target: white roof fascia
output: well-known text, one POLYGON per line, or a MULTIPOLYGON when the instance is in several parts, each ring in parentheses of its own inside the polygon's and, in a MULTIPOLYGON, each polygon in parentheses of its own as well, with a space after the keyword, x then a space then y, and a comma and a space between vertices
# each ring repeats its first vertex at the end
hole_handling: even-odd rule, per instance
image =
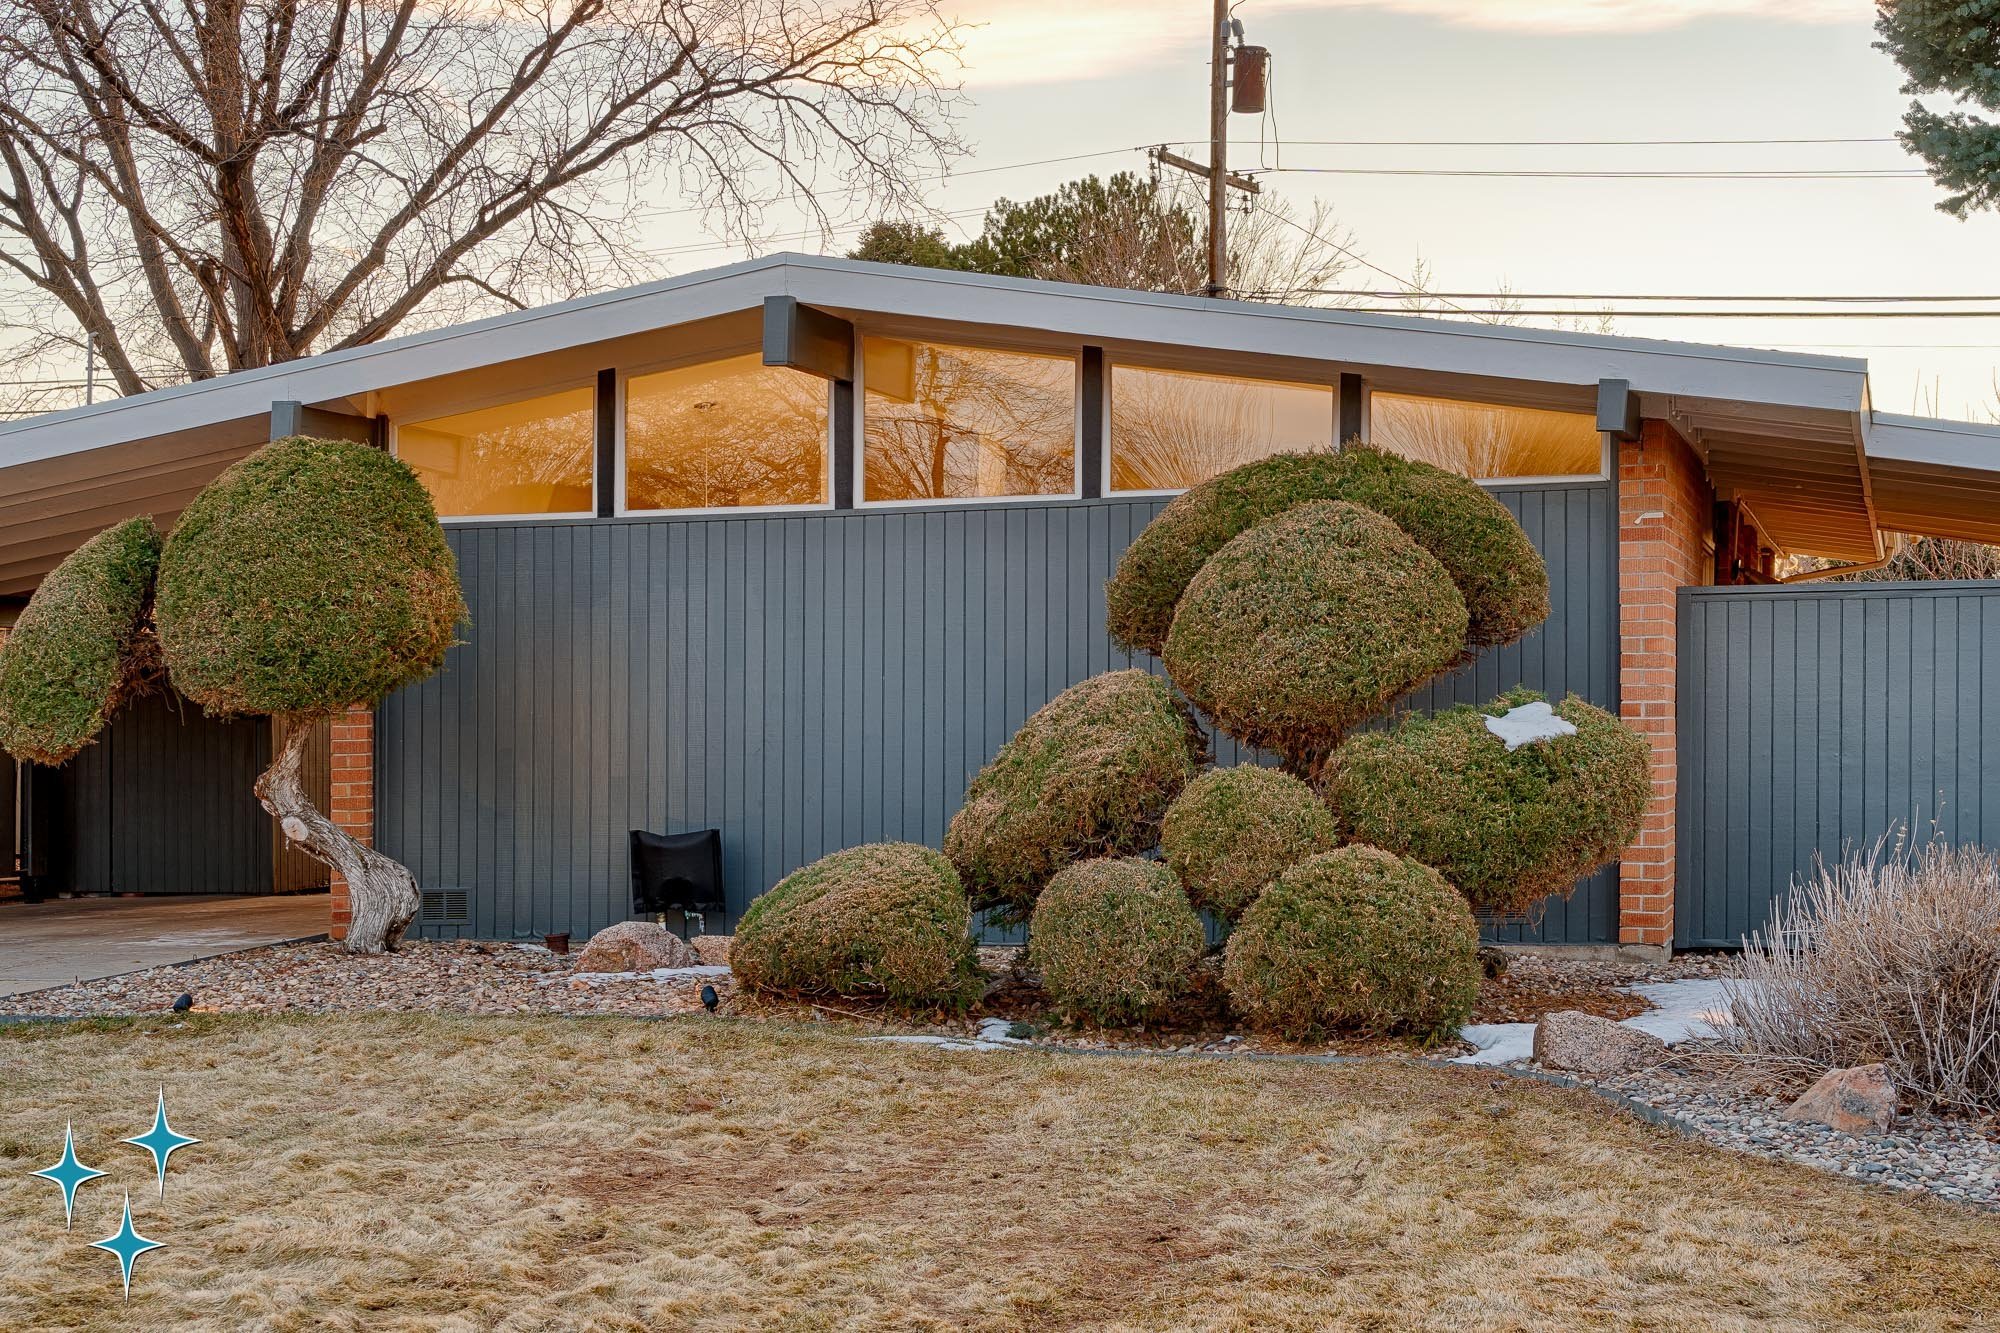
POLYGON ((767 295, 782 292, 782 260, 767 258, 548 306, 519 311, 256 370, 238 372, 0 426, 0 468, 241 418, 267 415, 274 401, 320 402, 752 308, 767 295))
POLYGON ((1594 386, 1604 378, 1627 379, 1638 392, 1705 397, 1856 413, 1866 399, 1866 360, 1586 334, 1448 320, 1366 314, 1327 308, 1229 301, 791 255, 787 292, 811 304, 921 318, 1046 330, 1084 339, 1201 347, 1363 366, 1375 365, 1544 383, 1594 386))
POLYGON ((1987 472, 2000 472, 2000 425, 1994 425, 1875 413, 1866 430, 1866 449, 1870 459, 1987 472))
POLYGON ((903 317, 1050 331, 1086 342, 1150 344, 1567 385, 1625 378, 1639 392, 1859 413, 1866 397, 1865 361, 1294 306, 1225 301, 796 255, 775 255, 712 270, 101 403, 0 426, 0 468, 268 413, 272 401, 321 402, 755 308, 767 295, 788 294, 810 304, 903 317))

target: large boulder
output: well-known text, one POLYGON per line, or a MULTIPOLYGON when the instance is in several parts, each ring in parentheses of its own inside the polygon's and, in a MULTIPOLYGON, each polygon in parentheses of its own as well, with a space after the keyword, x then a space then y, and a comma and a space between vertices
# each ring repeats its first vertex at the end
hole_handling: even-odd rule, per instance
POLYGON ((585 973, 647 972, 664 968, 681 968, 696 965, 697 955, 689 944, 657 923, 644 921, 627 921, 607 927, 590 938, 579 956, 575 970, 585 973))
POLYGON ((1536 1026, 1533 1048, 1533 1060, 1547 1069, 1575 1073, 1596 1078, 1613 1077, 1633 1073, 1659 1064, 1669 1052, 1666 1043, 1655 1035, 1607 1019, 1578 1011, 1561 1011, 1545 1015, 1536 1026))
POLYGON ((1884 1063, 1829 1071, 1781 1115, 1784 1120, 1820 1124, 1850 1135, 1876 1135, 1888 1133, 1895 1121, 1898 1101, 1897 1091, 1884 1063))
POLYGON ((1328 502, 1295 507, 1240 534, 1215 554, 1187 584, 1161 655, 1171 678, 1222 730, 1243 743, 1280 754, 1294 773, 1309 774, 1344 733, 1458 660, 1467 639, 1466 603, 1440 563, 1385 516, 1355 504, 1328 502))

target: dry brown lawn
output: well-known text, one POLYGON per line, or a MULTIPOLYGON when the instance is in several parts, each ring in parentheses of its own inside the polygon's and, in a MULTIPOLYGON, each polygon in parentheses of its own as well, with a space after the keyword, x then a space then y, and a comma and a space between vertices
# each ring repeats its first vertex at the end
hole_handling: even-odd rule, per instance
POLYGON ((1447 1329, 1968 1328, 2000 1326, 2000 1221, 1694 1145, 1578 1093, 1395 1059, 1345 1065, 966 1053, 858 1042, 836 1025, 788 1028, 729 1020, 345 1018, 197 1018, 0 1031, 0 1328, 370 1329, 1429 1328, 1447 1329), (205 1141, 175 1157, 164 1208, 151 1190, 148 1158, 114 1140, 145 1128, 161 1084, 177 1127, 205 1141), (56 1189, 25 1174, 55 1160, 65 1119, 75 1119, 82 1159, 115 1174, 80 1191, 76 1233, 64 1235, 56 1189), (129 1310, 119 1303, 114 1260, 86 1243, 111 1231, 128 1185, 140 1230, 171 1247, 141 1258, 129 1310))

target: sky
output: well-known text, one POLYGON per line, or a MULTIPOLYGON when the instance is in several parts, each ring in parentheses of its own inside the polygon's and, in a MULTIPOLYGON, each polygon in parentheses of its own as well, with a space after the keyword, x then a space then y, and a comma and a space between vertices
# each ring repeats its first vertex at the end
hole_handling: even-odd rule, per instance
MULTIPOLYGON (((1894 143, 1637 146, 1334 146, 1301 141, 1741 139, 1892 139, 1907 103, 1894 62, 1873 48, 1871 0, 1243 0, 1234 9, 1250 40, 1273 50, 1273 117, 1232 117, 1232 165, 1282 167, 1263 182, 1303 214, 1323 199, 1369 261, 1404 277, 1422 261, 1436 291, 1625 294, 2000 294, 2000 215, 1960 222, 1935 210, 1941 192, 1923 176, 1837 180, 1541 179, 1330 174, 1304 169, 1618 171, 1912 171, 1922 165, 1894 143)), ((1207 1, 949 0, 942 7, 968 22, 962 132, 974 150, 934 197, 954 226, 977 231, 979 210, 999 196, 1030 197, 1081 173, 1146 169, 1141 144, 1206 138, 1207 1)), ((1866 357, 1879 410, 1982 418, 1999 411, 2000 319, 1648 319, 1619 317, 1616 333, 1866 357)), ((676 256, 675 269, 700 268, 735 257, 724 247, 676 256)), ((832 241, 770 238, 760 248, 843 249, 851 232, 832 241)), ((1355 286, 1390 287, 1380 274, 1354 272, 1355 286)))

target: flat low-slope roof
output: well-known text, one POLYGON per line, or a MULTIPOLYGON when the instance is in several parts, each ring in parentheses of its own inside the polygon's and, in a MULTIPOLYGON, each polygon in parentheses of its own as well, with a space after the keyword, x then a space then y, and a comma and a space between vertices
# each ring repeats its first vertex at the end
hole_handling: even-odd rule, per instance
MULTIPOLYGON (((618 341, 756 310, 768 296, 790 296, 878 331, 987 338, 1027 347, 1102 346, 1113 354, 1172 351, 1177 364, 1280 374, 1359 372, 1379 389, 1588 410, 1601 380, 1628 381, 1647 415, 1672 420, 1704 458, 1719 489, 1750 504, 1770 536, 1791 549, 1862 559, 1878 550, 1877 530, 1925 521, 1919 509, 1983 486, 1977 437, 1961 439, 1951 465, 1922 465, 1884 455, 1899 479, 1912 466, 1946 467, 1953 477, 1897 484, 1893 523, 1879 510, 1866 363, 1862 360, 1447 320, 1178 296, 780 253, 729 266, 0 425, 0 594, 23 591, 76 544, 118 517, 149 510, 169 519, 208 478, 265 438, 274 401, 373 416, 378 396, 444 377, 528 378, 537 359, 577 357, 618 341)), ((2000 517, 1983 525, 1971 504, 1957 504, 1950 520, 1956 536, 1977 531, 2000 540, 2000 517)), ((1907 419, 1893 419, 1886 438, 1906 442, 1918 428, 1907 419)))

